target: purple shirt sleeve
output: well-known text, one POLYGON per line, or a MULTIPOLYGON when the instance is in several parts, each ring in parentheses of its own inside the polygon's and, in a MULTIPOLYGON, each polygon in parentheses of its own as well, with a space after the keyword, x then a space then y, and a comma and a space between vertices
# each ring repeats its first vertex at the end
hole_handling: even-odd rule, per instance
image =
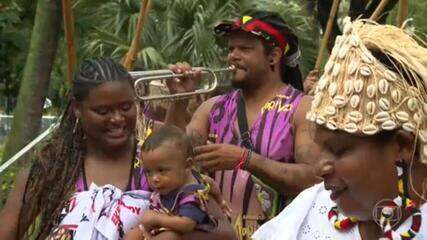
POLYGON ((187 203, 180 206, 178 211, 178 215, 182 216, 187 217, 193 220, 198 224, 202 224, 207 216, 208 215, 195 204, 193 203, 187 203))

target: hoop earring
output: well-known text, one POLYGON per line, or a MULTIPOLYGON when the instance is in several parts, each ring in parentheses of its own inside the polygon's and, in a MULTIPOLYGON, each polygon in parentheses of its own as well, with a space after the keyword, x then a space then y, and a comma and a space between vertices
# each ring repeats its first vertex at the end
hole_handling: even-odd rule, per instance
POLYGON ((273 71, 274 73, 275 69, 275 65, 274 64, 270 64, 270 68, 272 72, 273 71))
POLYGON ((79 118, 77 118, 76 122, 75 122, 73 130, 73 133, 74 135, 77 131, 78 125, 79 127, 79 121, 80 123, 79 118))

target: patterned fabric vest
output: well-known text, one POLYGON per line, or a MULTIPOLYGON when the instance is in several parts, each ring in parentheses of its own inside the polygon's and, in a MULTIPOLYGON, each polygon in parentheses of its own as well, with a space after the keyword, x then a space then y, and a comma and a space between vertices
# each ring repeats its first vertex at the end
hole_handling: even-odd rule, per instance
MULTIPOLYGON (((249 239, 253 232, 264 222, 278 213, 279 209, 279 204, 284 204, 284 200, 283 196, 279 197, 276 191, 275 191, 257 179, 248 172, 243 170, 230 170, 226 171, 219 171, 215 173, 214 177, 225 199, 231 203, 232 211, 232 223, 240 239, 249 239)), ((253 125, 249 130, 254 151, 263 156, 272 160, 287 163, 294 163, 294 147, 293 143, 294 139, 291 121, 294 113, 303 95, 303 93, 289 86, 283 88, 273 99, 265 103, 253 125)), ((241 140, 237 120, 237 101, 241 95, 241 90, 236 90, 219 97, 211 110, 209 118, 209 139, 214 142, 219 143, 227 143, 241 146, 241 140)))

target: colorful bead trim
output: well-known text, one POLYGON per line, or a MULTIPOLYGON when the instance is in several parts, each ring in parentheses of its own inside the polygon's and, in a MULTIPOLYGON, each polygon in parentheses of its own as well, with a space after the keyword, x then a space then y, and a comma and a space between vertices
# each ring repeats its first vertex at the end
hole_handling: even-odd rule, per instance
POLYGON ((328 214, 328 218, 329 220, 337 230, 343 231, 347 231, 351 229, 357 223, 357 219, 355 218, 349 218, 339 219, 339 215, 338 211, 337 206, 333 206, 335 207, 332 207, 328 214))
MULTIPOLYGON (((412 239, 416 236, 420 229, 422 218, 421 213, 417 206, 416 202, 406 197, 407 196, 405 187, 404 178, 405 180, 404 171, 404 167, 405 167, 403 163, 397 163, 398 179, 398 184, 399 196, 394 199, 390 206, 387 206, 382 209, 380 220, 380 226, 387 240, 408 240, 412 239), (391 219, 393 215, 393 209, 402 207, 403 205, 406 211, 411 214, 412 222, 410 228, 406 231, 402 233, 398 233, 392 230, 391 219)), ((347 231, 356 225, 358 219, 352 218, 347 218, 339 219, 339 215, 337 206, 333 206, 327 215, 329 220, 337 230, 343 231, 347 231)))

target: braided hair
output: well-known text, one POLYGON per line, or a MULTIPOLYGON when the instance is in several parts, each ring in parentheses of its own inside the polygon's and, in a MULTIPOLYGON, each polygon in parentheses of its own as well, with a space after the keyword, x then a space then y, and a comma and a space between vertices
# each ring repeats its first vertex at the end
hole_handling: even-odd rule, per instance
MULTIPOLYGON (((60 220, 60 214, 70 196, 75 189, 74 187, 77 180, 83 170, 83 160, 85 155, 86 149, 84 137, 84 133, 74 113, 70 103, 69 103, 65 110, 58 129, 53 134, 34 155, 25 189, 22 206, 19 214, 18 235, 18 239, 27 238, 29 235, 36 236, 36 239, 45 239, 60 220)), ((74 77, 71 91, 72 99, 78 102, 84 101, 90 93, 90 91, 101 84, 112 81, 126 81, 133 86, 131 77, 124 67, 111 59, 99 59, 85 61, 76 73, 74 77)))

